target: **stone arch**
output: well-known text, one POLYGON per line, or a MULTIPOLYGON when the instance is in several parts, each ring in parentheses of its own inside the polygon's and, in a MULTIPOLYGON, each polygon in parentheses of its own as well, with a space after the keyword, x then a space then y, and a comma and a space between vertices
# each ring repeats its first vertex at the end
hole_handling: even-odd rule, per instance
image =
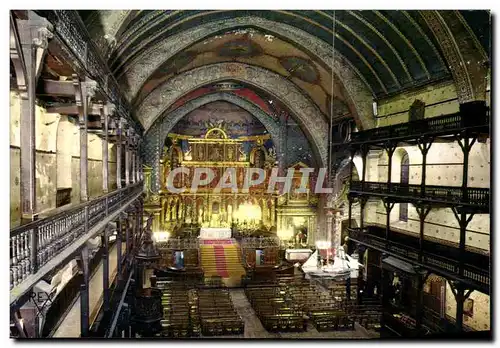
POLYGON ((329 69, 333 69, 334 74, 338 77, 347 93, 346 97, 358 124, 363 130, 375 127, 372 111, 373 94, 359 72, 338 52, 329 44, 308 33, 293 26, 254 16, 246 16, 205 23, 172 36, 143 51, 134 61, 124 67, 123 72, 119 77, 120 85, 124 86, 124 94, 129 101, 133 100, 147 80, 161 65, 178 53, 197 43, 221 32, 244 27, 250 27, 258 29, 284 39, 304 51, 311 54, 320 63, 329 69))
MULTIPOLYGON (((403 157, 408 156, 409 161, 410 159, 409 152, 404 148, 397 148, 393 155, 392 161, 391 178, 391 182, 399 183, 401 180, 401 166, 403 158, 403 157)), ((410 160, 409 163, 411 162, 410 160)))
POLYGON ((152 177, 152 185, 161 185, 158 181, 159 177, 158 173, 159 167, 158 167, 160 151, 156 151, 157 146, 159 146, 178 121, 180 120, 190 112, 206 104, 217 101, 226 101, 242 108, 257 118, 264 126, 271 136, 276 147, 276 152, 279 157, 283 155, 284 147, 283 142, 284 138, 282 131, 277 121, 253 103, 239 96, 229 93, 220 92, 209 94, 189 101, 169 114, 164 115, 151 126, 145 135, 145 147, 143 150, 145 164, 153 166, 152 177))
POLYGON ((147 132, 151 126, 176 100, 190 92, 210 83, 231 79, 246 83, 260 88, 274 96, 290 109, 291 113, 309 138, 313 149, 320 160, 320 165, 324 165, 327 160, 328 125, 317 107, 310 99, 303 95, 295 85, 281 76, 263 68, 241 63, 219 63, 201 67, 185 72, 174 77, 150 93, 137 110, 137 114, 147 132))
POLYGON ((487 64, 489 59, 477 40, 466 28, 467 24, 461 15, 456 11, 447 10, 439 11, 435 10, 429 11, 419 11, 434 35, 438 43, 449 66, 456 88, 458 99, 461 104, 467 102, 477 100, 486 100, 486 95, 488 68, 487 64))

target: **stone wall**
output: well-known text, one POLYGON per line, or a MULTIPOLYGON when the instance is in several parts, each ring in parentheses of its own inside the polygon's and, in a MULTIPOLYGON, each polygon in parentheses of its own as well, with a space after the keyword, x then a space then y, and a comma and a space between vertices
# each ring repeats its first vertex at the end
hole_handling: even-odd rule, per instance
MULTIPOLYGON (((79 129, 75 119, 64 115, 46 113, 44 108, 36 106, 36 182, 37 212, 44 212, 56 207, 56 193, 58 188, 72 188, 71 197, 71 203, 78 203, 80 199, 80 144, 79 129)), ((18 92, 10 91, 10 206, 11 224, 16 225, 20 220, 21 215, 20 180, 20 101, 18 92)), ((88 163, 89 193, 90 197, 97 197, 102 195, 102 141, 96 134, 88 134, 88 163)), ((109 190, 116 189, 116 150, 114 145, 109 144, 109 190)))
MULTIPOLYGON (((473 302, 473 310, 472 317, 464 314, 463 319, 463 324, 475 330, 481 331, 482 330, 490 330, 491 319, 490 316, 490 297, 487 295, 477 291, 473 291, 469 297, 473 302)), ((456 318, 456 301, 448 281, 446 284, 446 315, 447 315, 454 319, 456 318)))
MULTIPOLYGON (((459 106, 455 88, 452 82, 443 82, 438 84, 402 94, 379 102, 378 109, 377 123, 379 127, 408 121, 408 110, 414 100, 419 99, 426 103, 425 118, 434 117, 458 111, 459 106)), ((433 143, 427 155, 426 180, 426 185, 455 186, 461 186, 463 178, 463 153, 457 141, 445 143, 433 143)), ((469 157, 468 175, 467 182, 470 187, 490 188, 490 139, 483 143, 476 141, 471 150, 469 157)), ((447 208, 438 209, 433 208, 425 220, 424 235, 453 242, 459 243, 459 228, 458 223, 451 209, 447 208)), ((417 146, 402 146, 397 148, 393 156, 391 172, 391 182, 400 182, 401 170, 401 161, 404 153, 408 153, 409 163, 409 184, 420 184, 422 177, 422 155, 417 146)), ((489 251, 490 247, 490 218, 488 214, 479 214, 474 216, 467 229, 466 245, 489 251)), ((388 157, 386 152, 381 150, 371 150, 367 158, 366 181, 388 182, 388 157)), ((391 226, 405 230, 409 233, 418 234, 420 227, 420 220, 414 206, 409 203, 408 216, 408 222, 399 221, 400 205, 396 204, 391 212, 391 226)), ((386 211, 381 200, 372 200, 366 205, 365 218, 366 222, 386 223, 386 211)), ((361 157, 356 155, 355 162, 356 167, 361 174, 362 166, 361 157)))

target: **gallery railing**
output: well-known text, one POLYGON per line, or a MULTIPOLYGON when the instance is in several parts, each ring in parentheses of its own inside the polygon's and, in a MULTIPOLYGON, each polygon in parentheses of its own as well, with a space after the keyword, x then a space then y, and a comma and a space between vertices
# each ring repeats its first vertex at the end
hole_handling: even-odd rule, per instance
POLYGON ((79 237, 86 233, 109 215, 114 213, 122 207, 123 203, 143 190, 143 183, 139 182, 87 202, 82 203, 58 213, 52 216, 17 227, 10 231, 10 289, 14 288, 30 275, 35 274, 38 270, 79 237))
MULTIPOLYGON (((430 267, 440 269, 447 273, 456 275, 460 275, 459 264, 459 259, 454 248, 443 246, 436 246, 438 250, 439 254, 431 249, 435 243, 427 241, 422 254, 422 258, 419 262, 420 250, 412 245, 409 238, 407 243, 399 243, 371 233, 372 228, 368 225, 363 232, 358 228, 349 228, 349 238, 354 241, 360 242, 365 245, 374 247, 384 251, 390 252, 414 262, 430 267)), ((485 267, 484 262, 480 265, 476 265, 469 263, 470 257, 466 257, 467 261, 463 266, 463 277, 468 280, 471 281, 488 294, 490 282, 489 267, 485 267)))
POLYGON ((378 143, 387 140, 400 140, 413 138, 424 135, 452 134, 466 128, 485 127, 489 127, 489 111, 484 109, 484 112, 476 114, 473 118, 469 115, 459 112, 442 116, 413 121, 384 127, 370 129, 351 133, 351 145, 355 145, 365 143, 378 143))
POLYGON ((398 183, 372 182, 353 181, 350 190, 350 194, 362 194, 386 196, 388 195, 431 202, 438 202, 452 205, 461 204, 483 208, 489 208, 490 198, 490 188, 473 188, 469 187, 464 190, 462 187, 452 186, 437 186, 427 185, 423 187, 420 185, 402 184, 398 183))
POLYGON ((96 81, 110 102, 114 104, 118 114, 129 122, 134 127, 138 134, 142 134, 143 128, 140 124, 132 119, 128 110, 130 110, 130 105, 121 92, 118 83, 97 49, 77 11, 73 10, 37 10, 36 12, 41 16, 46 18, 54 27, 55 34, 70 50, 76 63, 80 69, 84 69, 92 79, 96 81))

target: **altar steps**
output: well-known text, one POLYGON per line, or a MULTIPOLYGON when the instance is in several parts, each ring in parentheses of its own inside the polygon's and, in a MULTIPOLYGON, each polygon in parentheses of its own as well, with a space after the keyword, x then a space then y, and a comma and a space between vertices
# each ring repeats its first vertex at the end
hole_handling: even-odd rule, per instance
POLYGON ((241 258, 241 253, 239 245, 235 243, 229 244, 220 244, 200 245, 200 254, 201 266, 205 274, 206 278, 217 276, 221 277, 226 285, 227 286, 240 286, 241 278, 246 273, 242 265, 241 258))

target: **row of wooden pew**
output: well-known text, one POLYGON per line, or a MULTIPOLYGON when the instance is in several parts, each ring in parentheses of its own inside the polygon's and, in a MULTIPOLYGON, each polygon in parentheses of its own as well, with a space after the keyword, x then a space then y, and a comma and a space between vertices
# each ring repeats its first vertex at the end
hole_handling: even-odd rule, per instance
POLYGON ((188 286, 184 283, 173 281, 164 281, 156 281, 156 286, 162 290, 163 319, 161 321, 163 337, 196 337, 201 336, 238 335, 243 334, 244 330, 244 324, 241 318, 236 312, 232 304, 228 289, 221 288, 217 289, 207 287, 202 284, 195 286, 188 286))
POLYGON ((244 324, 241 318, 236 312, 233 306, 228 289, 214 289, 206 288, 197 290, 198 300, 198 306, 201 323, 201 331, 204 336, 235 335, 241 335, 244 331, 244 324))
POLYGON ((176 282, 158 282, 157 285, 162 291, 163 320, 161 321, 162 331, 162 336, 167 337, 195 337, 200 335, 200 322, 196 300, 195 290, 186 288, 184 285, 176 282))
POLYGON ((346 281, 332 281, 325 287, 300 277, 287 275, 275 278, 272 285, 267 287, 260 282, 248 284, 245 292, 257 315, 265 328, 269 331, 289 331, 306 330, 308 318, 318 331, 347 330, 354 330, 355 321, 369 330, 376 330, 380 327, 381 313, 381 305, 377 302, 367 302, 363 304, 359 304, 356 297, 357 284, 350 284, 350 296, 347 296, 346 281))
POLYGON ((283 287, 275 286, 269 287, 247 287, 244 292, 265 329, 271 332, 284 331, 307 331, 307 318, 304 311, 298 306, 294 302, 287 294, 283 287))

